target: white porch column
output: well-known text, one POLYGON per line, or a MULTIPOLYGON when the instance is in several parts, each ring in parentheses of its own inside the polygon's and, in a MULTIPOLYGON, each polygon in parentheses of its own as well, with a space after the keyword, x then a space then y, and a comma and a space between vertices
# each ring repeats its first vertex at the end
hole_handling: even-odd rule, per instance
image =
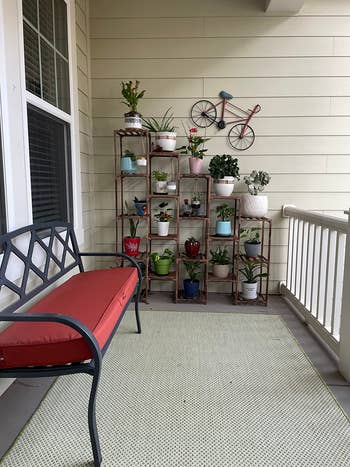
POLYGON ((346 241, 343 289, 341 314, 340 333, 340 337, 339 370, 347 381, 350 381, 350 210, 345 212, 348 216, 348 229, 346 241))

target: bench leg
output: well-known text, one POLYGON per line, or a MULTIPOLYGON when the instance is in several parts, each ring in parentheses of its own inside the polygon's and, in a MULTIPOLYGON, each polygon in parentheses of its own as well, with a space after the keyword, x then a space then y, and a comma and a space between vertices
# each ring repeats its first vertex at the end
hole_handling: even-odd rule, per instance
POLYGON ((89 431, 94 460, 94 467, 100 467, 102 460, 100 445, 98 435, 96 421, 96 398, 98 386, 99 381, 100 373, 99 369, 96 369, 96 372, 93 377, 92 386, 90 394, 88 411, 88 415, 89 431))
POLYGON ((137 325, 137 331, 140 335, 141 331, 141 324, 139 314, 139 303, 137 298, 135 301, 135 314, 137 325))

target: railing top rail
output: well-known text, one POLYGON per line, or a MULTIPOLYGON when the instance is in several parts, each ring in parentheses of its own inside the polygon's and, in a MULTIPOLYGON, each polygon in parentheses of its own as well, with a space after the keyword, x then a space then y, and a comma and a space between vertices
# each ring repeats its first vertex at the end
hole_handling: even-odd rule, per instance
POLYGON ((347 220, 333 216, 330 216, 312 212, 303 209, 297 208, 292 205, 283 205, 282 209, 282 213, 283 217, 293 217, 317 225, 336 231, 344 233, 348 233, 349 229, 349 225, 347 220))

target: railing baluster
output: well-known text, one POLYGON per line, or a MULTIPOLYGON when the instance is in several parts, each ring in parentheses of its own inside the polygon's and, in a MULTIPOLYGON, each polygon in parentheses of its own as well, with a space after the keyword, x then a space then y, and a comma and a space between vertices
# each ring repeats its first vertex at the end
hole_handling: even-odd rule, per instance
POLYGON ((289 278, 289 274, 291 262, 291 226, 293 218, 289 218, 288 225, 288 234, 287 253, 287 259, 286 278, 286 284, 288 288, 290 285, 289 278))
POLYGON ((328 230, 327 253, 326 262, 325 280, 324 289, 324 306, 323 319, 322 323, 324 327, 326 324, 327 307, 328 291, 328 280, 329 270, 330 252, 331 232, 329 228, 328 230))
POLYGON ((296 219, 297 223, 296 245, 295 263, 294 282, 293 293, 296 294, 297 286, 297 281, 298 267, 298 263, 299 245, 299 233, 300 223, 299 219, 296 219))
POLYGON ((294 263, 294 259, 295 243, 295 222, 296 222, 295 218, 292 218, 293 220, 292 243, 291 241, 292 247, 291 257, 290 276, 290 290, 292 290, 293 284, 294 263))
POLYGON ((299 294, 299 298, 300 302, 301 300, 302 294, 301 296, 302 288, 303 273, 304 255, 304 239, 305 225, 305 221, 303 221, 301 235, 301 249, 300 268, 300 275, 299 294))
POLYGON ((307 291, 308 279, 309 259, 309 248, 311 224, 312 223, 308 222, 307 237, 306 261, 305 276, 304 298, 304 305, 308 304, 307 303, 307 291))
POLYGON ((335 309, 336 307, 337 288, 338 272, 338 265, 339 245, 339 234, 340 233, 336 232, 336 239, 335 254, 334 279, 333 284, 334 282, 333 291, 333 300, 332 304, 331 321, 331 333, 333 336, 334 330, 335 309))
POLYGON ((310 299, 310 310, 312 314, 313 306, 314 286, 315 266, 315 262, 316 244, 317 228, 315 224, 313 224, 314 233, 313 240, 313 247, 312 266, 311 284, 310 299))
POLYGON ((320 301, 321 281, 322 259, 323 238, 324 229, 321 226, 320 235, 320 248, 319 252, 320 252, 319 256, 318 267, 318 280, 317 297, 316 316, 317 319, 319 319, 320 311, 319 307, 320 305, 320 301))

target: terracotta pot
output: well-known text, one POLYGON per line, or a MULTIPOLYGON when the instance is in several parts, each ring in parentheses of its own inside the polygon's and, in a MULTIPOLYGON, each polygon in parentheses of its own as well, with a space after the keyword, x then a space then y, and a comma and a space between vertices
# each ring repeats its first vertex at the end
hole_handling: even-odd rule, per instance
POLYGON ((189 257, 194 258, 198 256, 200 248, 200 242, 196 240, 192 241, 193 240, 186 240, 185 243, 185 247, 186 255, 189 257))
POLYGON ((189 161, 190 171, 191 174, 198 175, 202 173, 203 161, 203 159, 201 159, 193 157, 189 157, 189 161))
POLYGON ((124 250, 126 255, 130 256, 135 257, 133 256, 138 256, 139 252, 140 241, 140 237, 126 237, 123 239, 124 245, 124 250))

